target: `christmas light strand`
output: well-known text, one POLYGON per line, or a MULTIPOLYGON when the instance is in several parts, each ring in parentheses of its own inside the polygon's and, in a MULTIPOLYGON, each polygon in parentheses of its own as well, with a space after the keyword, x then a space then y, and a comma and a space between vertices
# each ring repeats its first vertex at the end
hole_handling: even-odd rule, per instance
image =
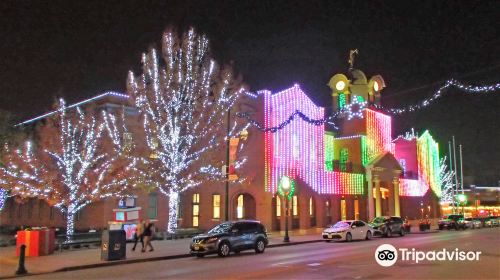
MULTIPOLYGON (((241 118, 245 118, 248 122, 262 132, 270 132, 274 133, 282 129, 291 123, 297 116, 308 123, 316 125, 322 125, 326 123, 331 124, 333 129, 338 129, 334 122, 338 117, 345 113, 349 119, 362 117, 362 112, 367 106, 366 100, 360 103, 358 99, 354 99, 353 102, 334 112, 329 116, 318 119, 312 119, 298 109, 285 120, 277 126, 267 127, 251 118, 251 114, 244 112, 237 113, 237 116, 241 118), (354 107, 359 107, 356 111, 354 107)), ((442 96, 446 89, 453 86, 470 93, 484 93, 496 91, 500 89, 500 83, 484 86, 477 86, 467 85, 453 79, 449 80, 429 98, 422 101, 417 104, 402 108, 385 108, 380 105, 370 105, 384 112, 396 115, 402 114, 406 112, 412 112, 427 106, 437 99, 442 96)), ((245 93, 254 98, 258 97, 258 94, 250 93, 245 93)))
POLYGON ((460 82, 454 79, 446 81, 444 85, 439 88, 431 97, 423 100, 416 104, 400 108, 385 108, 380 105, 375 105, 375 107, 391 114, 395 115, 399 115, 408 112, 413 112, 420 109, 424 108, 430 105, 434 101, 439 98, 442 97, 446 90, 453 86, 466 92, 471 93, 485 93, 492 92, 496 91, 500 89, 500 83, 484 86, 477 86, 467 85, 460 82))

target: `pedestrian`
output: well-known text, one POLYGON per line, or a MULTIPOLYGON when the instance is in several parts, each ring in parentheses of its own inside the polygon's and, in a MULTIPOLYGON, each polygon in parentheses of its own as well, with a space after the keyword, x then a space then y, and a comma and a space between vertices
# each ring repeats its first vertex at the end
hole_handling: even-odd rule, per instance
POLYGON ((154 249, 151 243, 153 231, 153 223, 150 223, 152 222, 148 220, 145 225, 144 230, 143 237, 144 235, 144 242, 145 244, 142 250, 142 252, 145 252, 145 250, 149 245, 150 249, 149 252, 154 251, 154 249))
POLYGON ((141 251, 145 250, 144 249, 144 238, 143 240, 144 234, 143 236, 144 230, 144 224, 140 219, 136 227, 134 235, 134 247, 133 245, 132 251, 135 251, 138 241, 140 241, 142 246, 141 251))

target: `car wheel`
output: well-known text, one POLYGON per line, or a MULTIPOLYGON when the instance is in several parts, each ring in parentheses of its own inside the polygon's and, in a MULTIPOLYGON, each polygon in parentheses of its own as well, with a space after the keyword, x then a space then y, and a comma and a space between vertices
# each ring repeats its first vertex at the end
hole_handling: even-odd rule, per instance
POLYGON ((401 227, 400 231, 400 235, 401 237, 405 235, 405 231, 403 227, 401 227))
POLYGON ((206 255, 202 254, 196 254, 196 257, 198 258, 202 258, 206 255))
POLYGON ((351 242, 352 241, 352 237, 351 233, 347 233, 346 236, 346 240, 347 242, 351 242))
POLYGON ((372 235, 370 231, 367 231, 366 238, 366 240, 371 240, 372 235))
POLYGON ((222 242, 219 246, 218 251, 218 255, 221 257, 225 257, 229 255, 230 253, 230 246, 228 242, 222 242))
POLYGON ((265 243, 263 239, 259 239, 256 241, 255 248, 255 252, 259 254, 260 253, 264 253, 265 249, 265 243))

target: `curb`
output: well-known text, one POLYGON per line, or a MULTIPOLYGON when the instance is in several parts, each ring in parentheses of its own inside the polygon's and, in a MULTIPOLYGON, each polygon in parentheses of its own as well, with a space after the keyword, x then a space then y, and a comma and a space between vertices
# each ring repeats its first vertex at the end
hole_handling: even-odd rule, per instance
MULTIPOLYGON (((177 254, 179 255, 174 255, 154 257, 136 259, 122 260, 113 261, 97 263, 77 266, 64 267, 50 272, 30 273, 23 275, 15 275, 4 277, 0 277, 0 279, 6 279, 13 278, 46 274, 60 272, 65 272, 79 270, 112 266, 130 264, 146 262, 186 258, 193 257, 191 254, 177 254)), ((294 242, 286 243, 280 243, 268 245, 267 248, 273 248, 305 244, 312 243, 322 242, 322 239, 315 240, 311 240, 294 242)))

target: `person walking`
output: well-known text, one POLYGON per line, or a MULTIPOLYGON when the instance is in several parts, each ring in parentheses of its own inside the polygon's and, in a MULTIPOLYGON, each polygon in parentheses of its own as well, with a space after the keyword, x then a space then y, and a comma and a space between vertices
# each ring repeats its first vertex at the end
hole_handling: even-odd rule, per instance
POLYGON ((151 243, 153 230, 153 223, 150 223, 152 222, 148 220, 145 225, 144 230, 143 237, 144 235, 144 242, 145 244, 142 250, 142 252, 145 252, 145 250, 149 245, 150 249, 149 252, 154 251, 154 249, 151 243))
POLYGON ((138 242, 139 241, 140 241, 142 246, 141 250, 143 251, 144 249, 144 238, 143 240, 144 234, 144 222, 140 220, 139 221, 135 230, 134 237, 134 245, 132 249, 134 252, 138 242))

